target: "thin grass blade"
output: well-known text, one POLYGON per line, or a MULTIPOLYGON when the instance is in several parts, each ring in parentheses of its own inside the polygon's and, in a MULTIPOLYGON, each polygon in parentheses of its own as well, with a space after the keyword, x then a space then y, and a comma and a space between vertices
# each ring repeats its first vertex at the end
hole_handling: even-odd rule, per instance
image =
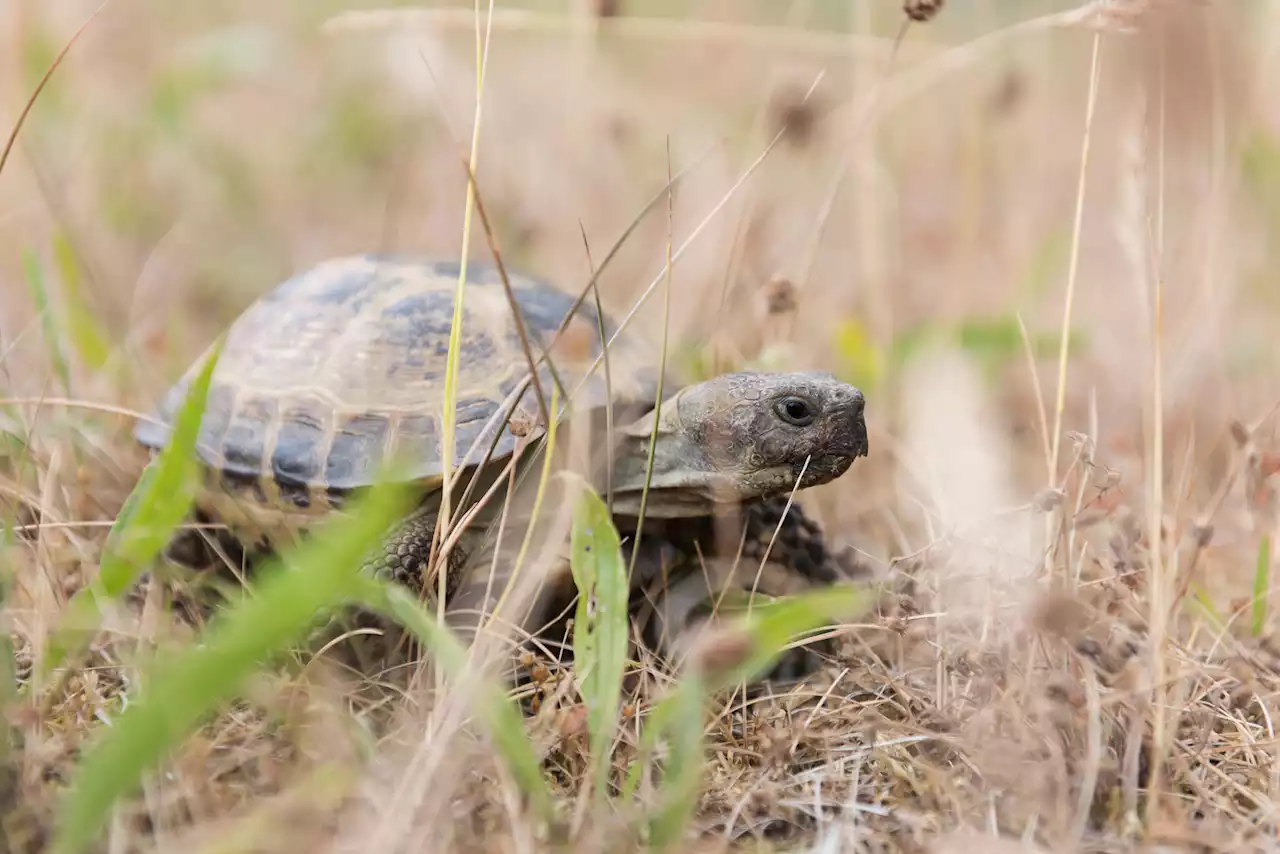
POLYGON ((668 740, 668 759, 663 771, 663 796, 648 825, 649 845, 659 851, 665 851, 680 840, 695 811, 698 792, 703 779, 705 743, 703 738, 705 699, 709 693, 700 673, 687 674, 664 701, 659 723, 668 740))
POLYGON ((1268 611, 1268 598, 1270 590, 1270 574, 1271 556, 1270 535, 1263 535, 1259 544, 1254 576, 1252 607, 1252 632, 1255 637, 1261 636, 1266 626, 1268 611))
POLYGON ((706 674, 708 688, 714 692, 741 682, 750 682, 763 676, 772 668, 793 638, 841 619, 851 619, 866 612, 874 601, 873 586, 851 586, 841 585, 754 604, 750 612, 727 622, 727 631, 741 632, 746 642, 742 659, 706 674))
POLYGON ((37 256, 30 249, 24 248, 21 254, 24 273, 37 312, 40 318, 42 328, 52 365, 62 387, 64 393, 69 393, 71 385, 69 364, 62 346, 61 335, 52 308, 42 266, 37 256))

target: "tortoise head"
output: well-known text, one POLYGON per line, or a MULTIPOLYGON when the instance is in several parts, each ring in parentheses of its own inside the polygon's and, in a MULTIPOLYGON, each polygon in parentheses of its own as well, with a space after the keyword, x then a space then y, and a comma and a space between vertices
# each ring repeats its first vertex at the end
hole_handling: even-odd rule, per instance
POLYGON ((845 473, 856 458, 868 454, 868 437, 864 414, 864 398, 860 390, 822 371, 784 373, 760 372, 728 373, 683 389, 627 428, 615 469, 614 495, 616 512, 636 515, 645 481, 651 437, 657 432, 646 516, 669 517, 704 514, 716 503, 737 503, 828 483, 845 473))

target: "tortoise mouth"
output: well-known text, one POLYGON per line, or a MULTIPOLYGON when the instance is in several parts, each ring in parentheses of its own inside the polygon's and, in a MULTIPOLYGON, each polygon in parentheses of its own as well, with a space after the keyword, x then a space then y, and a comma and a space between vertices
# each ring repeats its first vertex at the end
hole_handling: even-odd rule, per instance
POLYGON ((848 471, 856 457, 863 455, 854 453, 844 454, 831 453, 810 457, 806 466, 803 461, 793 467, 793 478, 800 481, 804 486, 814 486, 828 483, 838 478, 848 471))
POLYGON ((814 455, 809 458, 807 465, 802 461, 793 466, 794 476, 809 485, 821 485, 837 479, 848 471, 857 458, 869 456, 869 443, 865 423, 860 418, 855 428, 845 442, 835 443, 835 447, 829 447, 825 453, 814 455))

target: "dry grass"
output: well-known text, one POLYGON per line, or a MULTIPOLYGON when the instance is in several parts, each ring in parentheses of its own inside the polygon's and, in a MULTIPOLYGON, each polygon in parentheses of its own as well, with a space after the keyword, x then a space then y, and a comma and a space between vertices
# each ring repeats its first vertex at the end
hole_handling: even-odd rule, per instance
MULTIPOLYGON (((536 271, 576 291, 607 248, 666 179, 668 137, 675 171, 694 164, 674 195, 672 244, 684 249, 671 271, 671 361, 688 375, 749 363, 826 367, 858 381, 868 393, 872 454, 844 478, 797 499, 893 584, 872 620, 843 629, 839 651, 814 680, 780 697, 726 699, 716 715, 689 851, 760 839, 825 851, 1278 851, 1276 721, 1280 668, 1271 585, 1275 552, 1280 293, 1271 273, 1280 221, 1280 112, 1266 82, 1279 68, 1280 6, 1273 2, 951 3, 903 36, 900 3, 733 3, 628 5, 597 22, 590 3, 501 5, 490 40, 477 180, 507 264, 536 271), (729 192, 786 121, 791 128, 737 192, 729 192)), ((453 256, 460 245, 475 86, 471 8, 373 27, 323 25, 361 4, 115 3, 105 7, 43 92, 0 179, 0 506, 14 533, 1 552, 9 591, 4 616, 26 682, 66 598, 95 572, 104 535, 144 463, 129 424, 255 295, 296 268, 340 253, 390 248, 453 256), (50 309, 42 314, 23 253, 42 268, 50 309), (75 287, 56 263, 71 254, 81 274, 75 287)), ((535 851, 555 846, 526 816, 492 751, 403 673, 359 672, 330 651, 269 671, 179 750, 114 817, 103 851, 535 851)), ((38 704, 9 704, 21 744, 0 787, 13 850, 40 850, 68 772, 87 736, 110 723, 136 681, 141 642, 175 644, 195 631, 157 584, 97 636, 90 658, 38 704)), ((96 3, 48 0, 14 5, 4 23, 5 114, 11 123, 55 54, 96 3)), ((569 816, 588 765, 581 717, 553 660, 537 663, 537 742, 569 816)), ((620 318, 666 265, 669 224, 657 213, 645 220, 600 282, 604 306, 620 318)), ((582 827, 574 851, 633 845, 599 821, 582 827)), ((669 677, 654 661, 629 684, 632 713, 669 677)), ((660 341, 662 299, 648 300, 634 322, 660 341)), ((634 714, 618 732, 618 762, 635 751, 634 714)))

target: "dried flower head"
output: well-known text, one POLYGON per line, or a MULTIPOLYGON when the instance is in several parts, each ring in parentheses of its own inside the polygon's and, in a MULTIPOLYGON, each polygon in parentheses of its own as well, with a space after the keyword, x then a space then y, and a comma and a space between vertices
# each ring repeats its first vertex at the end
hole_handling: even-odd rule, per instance
POLYGON ((821 115, 821 108, 814 95, 807 95, 807 89, 796 86, 783 86, 772 96, 768 109, 770 129, 773 134, 782 133, 784 140, 793 145, 800 147, 807 145, 812 139, 821 115))
POLYGON ((762 289, 762 293, 765 311, 767 315, 773 316, 792 313, 798 308, 797 288, 789 278, 779 275, 774 275, 762 289))
POLYGON ((720 677, 745 663, 754 651, 754 644, 751 636, 739 630, 726 627, 711 627, 707 626, 696 640, 691 651, 690 662, 695 668, 714 679, 720 677))
POLYGON ((927 22, 933 19, 941 10, 946 0, 903 0, 903 10, 907 17, 916 22, 927 22))
POLYGON ((620 13, 621 0, 595 0, 595 12, 598 18, 604 19, 616 17, 620 13))

